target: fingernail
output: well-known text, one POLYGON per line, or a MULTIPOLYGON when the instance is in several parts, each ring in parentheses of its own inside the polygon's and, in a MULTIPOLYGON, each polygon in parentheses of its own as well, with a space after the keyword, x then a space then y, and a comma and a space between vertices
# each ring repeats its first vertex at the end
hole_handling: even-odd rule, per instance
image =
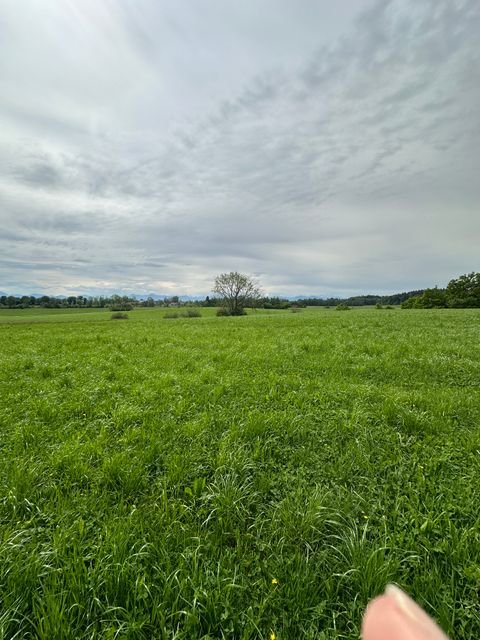
POLYGON ((388 584, 385 590, 385 595, 386 595, 394 599, 396 603, 400 610, 412 620, 419 620, 418 610, 414 602, 410 598, 407 594, 394 584, 388 584))

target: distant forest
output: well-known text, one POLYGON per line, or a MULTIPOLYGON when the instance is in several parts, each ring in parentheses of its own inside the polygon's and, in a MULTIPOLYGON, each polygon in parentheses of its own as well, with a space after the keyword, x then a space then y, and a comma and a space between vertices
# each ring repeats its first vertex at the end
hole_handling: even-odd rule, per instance
MULTIPOLYGON (((346 298, 334 297, 326 298, 314 297, 298 298, 294 300, 278 297, 264 297, 256 298, 252 306, 267 309, 283 309, 312 306, 333 307, 341 305, 345 308, 363 306, 400 305, 404 308, 480 308, 480 273, 470 272, 450 281, 446 288, 432 288, 405 292, 383 296, 367 294, 346 298)), ((110 297, 96 296, 24 296, 0 295, 0 308, 29 308, 33 307, 58 308, 108 308, 114 311, 129 310, 138 307, 206 306, 217 307, 222 305, 222 299, 208 296, 202 300, 182 300, 180 296, 165 297, 161 299, 132 297, 116 295, 110 297)))
MULTIPOLYGON (((96 296, 33 296, 24 296, 2 295, 0 299, 0 308, 29 308, 33 307, 56 308, 108 308, 112 310, 123 310, 127 307, 131 309, 135 307, 153 307, 158 306, 165 307, 185 305, 190 306, 220 306, 222 301, 214 297, 207 296, 204 300, 184 301, 179 296, 165 297, 164 299, 142 298, 115 295, 110 297, 96 296)), ((284 309, 294 307, 318 306, 333 307, 343 303, 349 306, 360 306, 380 304, 397 305, 414 296, 422 295, 424 291, 418 290, 386 296, 372 295, 364 295, 345 298, 336 297, 324 298, 315 297, 299 298, 294 300, 278 297, 262 297, 254 305, 259 308, 272 309, 284 309)))

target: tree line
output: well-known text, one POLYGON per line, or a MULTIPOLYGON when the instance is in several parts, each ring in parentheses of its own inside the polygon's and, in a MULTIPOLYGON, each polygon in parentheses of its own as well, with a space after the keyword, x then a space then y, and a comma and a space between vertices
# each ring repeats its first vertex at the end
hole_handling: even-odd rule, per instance
POLYGON ((471 272, 467 274, 462 275, 455 279, 450 280, 446 288, 429 288, 418 294, 412 296, 403 302, 401 306, 406 309, 417 308, 429 309, 430 308, 480 308, 480 273, 471 272))
POLYGON ((351 306, 373 306, 377 304, 388 305, 398 305, 413 296, 423 294, 424 289, 405 292, 388 295, 378 295, 370 294, 354 296, 346 298, 339 297, 319 298, 314 298, 310 297, 306 298, 298 299, 297 302, 306 306, 313 306, 334 307, 340 304, 351 306))
POLYGON ((35 296, 32 295, 26 296, 1 295, 0 298, 0 308, 28 308, 32 307, 53 308, 108 308, 112 310, 131 310, 134 306, 152 307, 157 305, 162 306, 168 306, 171 304, 179 304, 179 300, 178 296, 174 296, 160 300, 155 300, 150 297, 144 300, 140 300, 133 297, 116 295, 110 296, 83 296, 83 295, 63 297, 64 296, 47 296, 49 295, 35 296))
POLYGON ((215 296, 206 296, 204 300, 184 301, 178 296, 172 296, 161 299, 146 298, 140 299, 124 295, 102 296, 93 296, 75 295, 65 297, 44 295, 40 296, 28 295, 21 296, 7 295, 0 296, 0 308, 28 308, 32 307, 57 308, 107 308, 114 311, 130 310, 136 307, 206 306, 224 308, 229 315, 241 314, 245 306, 267 309, 285 309, 310 306, 333 307, 344 305, 349 307, 383 305, 400 305, 405 308, 480 308, 480 273, 472 272, 451 280, 445 289, 436 287, 381 296, 370 294, 345 298, 337 297, 306 297, 293 300, 276 296, 262 296, 260 290, 247 276, 233 272, 229 274, 222 274, 216 279, 227 278, 226 283, 219 280, 214 287, 215 296), (232 277, 237 286, 242 285, 235 301, 236 288, 227 280, 232 277))

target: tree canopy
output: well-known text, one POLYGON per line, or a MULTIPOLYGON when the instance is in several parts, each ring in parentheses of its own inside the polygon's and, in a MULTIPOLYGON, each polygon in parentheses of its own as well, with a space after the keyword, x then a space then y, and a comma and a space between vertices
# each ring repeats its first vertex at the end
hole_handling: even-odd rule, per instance
POLYGON ((447 298, 445 289, 440 289, 437 287, 427 289, 420 295, 413 296, 402 303, 402 308, 443 308, 447 307, 447 298))
POLYGON ((434 288, 426 289, 422 295, 413 296, 402 303, 402 308, 480 308, 480 273, 471 272, 471 273, 462 275, 457 278, 450 281, 445 289, 434 288))
POLYGON ((246 306, 255 306, 261 294, 259 286, 252 278, 247 275, 236 272, 230 272, 228 273, 223 273, 216 277, 214 283, 213 292, 218 295, 221 299, 223 307, 227 315, 244 315, 246 306))
POLYGON ((471 273, 463 275, 456 279, 452 279, 448 284, 446 290, 449 306, 456 308, 475 307, 480 307, 480 273, 471 272, 471 273))

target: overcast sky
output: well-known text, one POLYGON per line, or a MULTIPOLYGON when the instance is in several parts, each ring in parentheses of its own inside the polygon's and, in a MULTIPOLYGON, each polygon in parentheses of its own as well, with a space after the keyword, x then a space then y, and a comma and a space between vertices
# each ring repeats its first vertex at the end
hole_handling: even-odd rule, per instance
POLYGON ((480 0, 178 0, 0 0, 0 290, 10 293, 74 293, 149 292, 185 294, 209 294, 215 274, 233 270, 252 274, 269 293, 325 295, 399 291, 439 284, 480 266, 480 0))

